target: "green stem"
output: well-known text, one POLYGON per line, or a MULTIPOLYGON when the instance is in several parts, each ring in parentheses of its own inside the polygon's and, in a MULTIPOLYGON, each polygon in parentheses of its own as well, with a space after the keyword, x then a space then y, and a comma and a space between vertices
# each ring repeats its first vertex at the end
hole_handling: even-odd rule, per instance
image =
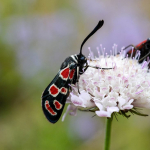
POLYGON ((111 118, 107 118, 106 123, 106 127, 105 140, 105 145, 104 150, 109 150, 110 149, 110 145, 111 131, 112 117, 111 118))

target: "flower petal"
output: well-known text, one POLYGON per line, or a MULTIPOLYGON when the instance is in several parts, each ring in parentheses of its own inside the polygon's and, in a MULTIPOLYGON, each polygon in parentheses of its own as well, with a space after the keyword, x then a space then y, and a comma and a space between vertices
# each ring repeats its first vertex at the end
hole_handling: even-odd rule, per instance
POLYGON ((72 94, 71 95, 71 100, 74 105, 77 106, 85 107, 83 104, 82 100, 77 96, 72 94))
POLYGON ((103 110, 104 108, 103 106, 100 102, 96 101, 98 102, 95 101, 96 106, 100 109, 98 110, 103 110))
POLYGON ((76 116, 77 109, 78 108, 73 105, 73 104, 69 104, 71 105, 68 105, 67 109, 62 118, 62 120, 63 122, 68 112, 70 111, 70 113, 69 114, 73 116, 76 116))
POLYGON ((95 113, 100 117, 111 117, 111 113, 106 111, 96 111, 95 113))
POLYGON ((119 112, 119 108, 117 107, 109 107, 108 106, 107 111, 111 113, 115 112, 119 112))
POLYGON ((92 100, 92 98, 90 94, 84 90, 82 91, 81 92, 79 96, 79 98, 83 103, 82 107, 94 107, 95 105, 95 104, 92 100))

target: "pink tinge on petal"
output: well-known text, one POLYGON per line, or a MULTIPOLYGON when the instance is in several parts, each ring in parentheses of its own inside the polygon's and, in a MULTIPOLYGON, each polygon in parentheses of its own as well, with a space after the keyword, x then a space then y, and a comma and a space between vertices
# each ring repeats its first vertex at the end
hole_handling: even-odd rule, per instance
POLYGON ((106 87, 101 88, 102 91, 105 91, 109 89, 106 87))
POLYGON ((90 88, 88 86, 86 90, 89 92, 92 92, 90 88))
POLYGON ((133 108, 133 105, 125 105, 124 107, 123 105, 123 110, 127 109, 128 110, 133 108))
POLYGON ((108 80, 112 80, 112 76, 108 76, 108 80))
POLYGON ((95 81, 95 82, 92 83, 95 85, 97 85, 99 83, 95 81))
POLYGON ((76 106, 82 106, 83 102, 82 101, 78 96, 71 94, 71 102, 76 106))
POLYGON ((111 101, 115 101, 117 99, 115 97, 111 97, 110 99, 111 101))
POLYGON ((105 75, 105 71, 103 70, 101 70, 101 74, 104 75, 105 75))
POLYGON ((142 90, 135 93, 136 94, 140 94, 144 91, 142 90))
POLYGON ((144 69, 147 65, 148 64, 147 61, 144 61, 142 65, 142 69, 144 69))
POLYGON ((125 80, 127 78, 123 76, 122 79, 123 80, 125 80))
POLYGON ((82 101, 78 100, 72 100, 72 103, 76 106, 82 106, 83 102, 82 104, 82 101))
POLYGON ((111 117, 111 113, 106 111, 96 111, 95 113, 100 117, 111 117))
POLYGON ((124 83, 128 83, 128 79, 126 79, 125 78, 124 83))
POLYGON ((117 77, 121 77, 121 74, 118 74, 117 77))

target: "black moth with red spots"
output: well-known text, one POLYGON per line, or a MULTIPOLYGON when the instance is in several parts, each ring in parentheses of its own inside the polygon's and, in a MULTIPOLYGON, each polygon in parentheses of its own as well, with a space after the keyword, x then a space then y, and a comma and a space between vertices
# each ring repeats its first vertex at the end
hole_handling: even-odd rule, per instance
POLYGON ((127 49, 127 48, 132 46, 133 47, 133 51, 132 49, 127 50, 127 52, 128 56, 133 57, 135 57, 138 50, 139 52, 140 50, 140 56, 138 62, 141 63, 147 58, 149 57, 150 59, 150 38, 148 38, 148 39, 143 41, 135 46, 132 44, 129 45, 124 48, 124 50, 127 49))
MULTIPOLYGON (((84 73, 89 66, 88 66, 86 57, 82 54, 82 48, 85 42, 99 29, 103 26, 104 22, 105 21, 101 20, 94 29, 85 39, 82 43, 81 45, 80 52, 78 55, 72 55, 67 58, 66 59, 62 64, 58 73, 45 90, 42 95, 42 108, 45 115, 48 120, 52 123, 56 123, 59 119, 62 113, 63 109, 65 105, 66 100, 69 95, 71 88, 69 85, 72 84, 78 84, 79 76, 84 73)), ((80 94, 80 92, 78 87, 78 91, 80 94)), ((94 68, 98 69, 97 67, 94 68)))

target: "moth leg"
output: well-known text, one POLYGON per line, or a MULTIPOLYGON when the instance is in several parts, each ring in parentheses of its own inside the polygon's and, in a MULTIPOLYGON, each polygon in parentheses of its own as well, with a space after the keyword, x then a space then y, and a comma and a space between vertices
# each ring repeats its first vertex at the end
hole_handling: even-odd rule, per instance
POLYGON ((78 92, 80 95, 79 84, 79 66, 77 66, 77 73, 76 71, 77 75, 77 79, 76 82, 77 84, 78 92))
POLYGON ((150 52, 147 54, 138 61, 139 62, 140 62, 150 55, 150 52))
MULTIPOLYGON (((86 66, 89 67, 97 69, 101 69, 106 70, 113 69, 115 68, 103 68, 95 66, 88 66, 90 65, 86 66)), ((86 67, 86 69, 87 69, 87 68, 86 67)))
MULTIPOLYGON (((72 70, 73 69, 75 69, 75 72, 73 80, 70 82, 74 84, 76 83, 77 84, 78 92, 80 95, 79 86, 79 66, 76 65, 78 64, 72 63, 71 63, 69 68, 72 70)), ((69 73, 69 75, 70 75, 70 74, 69 73)))
POLYGON ((132 44, 131 44, 127 46, 122 50, 124 50, 130 47, 134 47, 135 50, 137 50, 137 47, 132 44))
POLYGON ((79 67, 81 67, 77 65, 76 67, 76 64, 72 64, 74 65, 71 65, 72 70, 74 68, 76 68, 76 72, 75 70, 76 74, 75 77, 76 79, 74 83, 78 84, 77 85, 79 95, 80 94, 79 85, 79 67))
POLYGON ((84 73, 87 69, 89 67, 97 69, 103 69, 104 70, 113 69, 115 68, 103 68, 95 66, 91 66, 87 64, 86 65, 84 71, 84 73))

